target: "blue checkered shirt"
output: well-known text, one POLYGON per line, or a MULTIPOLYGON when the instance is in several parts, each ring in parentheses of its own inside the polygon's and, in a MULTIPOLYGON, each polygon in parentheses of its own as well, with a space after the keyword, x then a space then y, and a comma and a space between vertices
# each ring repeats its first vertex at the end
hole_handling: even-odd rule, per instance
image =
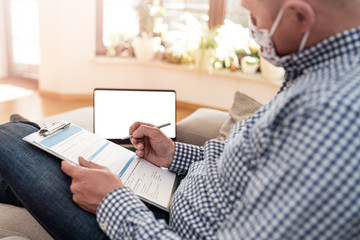
POLYGON ((186 176, 176 191, 172 200, 169 226, 163 220, 156 220, 151 213, 129 188, 124 187, 113 191, 104 198, 97 211, 97 220, 104 231, 112 239, 240 239, 360 239, 360 27, 333 36, 299 53, 293 54, 285 64, 286 78, 280 91, 272 101, 265 105, 253 116, 233 126, 229 140, 225 142, 210 140, 200 147, 180 143, 176 143, 176 151, 170 170, 186 176))

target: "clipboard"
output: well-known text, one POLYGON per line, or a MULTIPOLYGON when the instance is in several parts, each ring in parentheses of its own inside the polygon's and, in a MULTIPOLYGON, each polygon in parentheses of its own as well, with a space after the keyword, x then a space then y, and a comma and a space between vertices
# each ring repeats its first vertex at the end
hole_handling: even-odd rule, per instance
POLYGON ((81 156, 88 160, 107 167, 123 181, 124 185, 130 188, 143 200, 164 210, 169 211, 171 199, 175 189, 176 183, 176 174, 165 169, 158 167, 142 158, 137 157, 135 153, 100 136, 86 130, 66 120, 62 120, 50 124, 36 132, 24 137, 23 140, 63 160, 69 161, 78 165, 78 157, 81 156))

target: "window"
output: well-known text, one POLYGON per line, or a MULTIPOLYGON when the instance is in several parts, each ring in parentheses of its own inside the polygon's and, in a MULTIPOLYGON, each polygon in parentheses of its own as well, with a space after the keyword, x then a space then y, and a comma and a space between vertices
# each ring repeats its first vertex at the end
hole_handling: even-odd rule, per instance
MULTIPOLYGON (((181 16, 185 13, 189 13, 198 19, 202 19, 204 15, 208 17, 210 27, 222 25, 225 18, 247 27, 248 16, 247 12, 240 6, 240 0, 158 0, 163 8, 166 9, 163 18, 170 31, 174 28, 174 23, 178 22, 181 16)), ((115 34, 121 34, 123 38, 136 36, 138 33, 138 17, 135 8, 140 1, 147 1, 145 0, 134 0, 130 1, 122 0, 97 0, 97 55, 103 55, 106 51, 105 46, 111 43, 111 37, 115 34)))
POLYGON ((226 19, 227 19, 235 23, 239 24, 244 27, 248 27, 248 23, 249 15, 248 11, 242 7, 239 0, 227 0, 226 13, 226 19))
POLYGON ((202 19, 203 14, 204 15, 208 15, 210 6, 210 1, 208 0, 162 0, 161 2, 162 6, 166 9, 166 12, 164 18, 164 22, 168 25, 169 25, 170 30, 172 27, 172 23, 177 22, 180 16, 184 14, 184 12, 190 13, 195 17, 198 19, 202 19))
POLYGON ((138 33, 138 17, 135 9, 137 1, 132 0, 132 1, 107 0, 106 0, 104 0, 103 11, 103 34, 104 38, 103 40, 106 46, 110 36, 113 34, 120 33, 125 33, 130 36, 136 36, 138 33))
POLYGON ((5 0, 5 10, 7 31, 8 57, 9 75, 12 76, 29 78, 33 79, 37 79, 38 75, 38 68, 40 61, 39 31, 38 16, 38 4, 37 0, 5 0))

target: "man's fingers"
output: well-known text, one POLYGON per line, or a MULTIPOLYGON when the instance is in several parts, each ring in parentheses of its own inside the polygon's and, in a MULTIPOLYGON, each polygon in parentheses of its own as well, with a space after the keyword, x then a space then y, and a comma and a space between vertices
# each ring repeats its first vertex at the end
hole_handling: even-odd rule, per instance
POLYGON ((140 122, 136 122, 132 124, 129 129, 129 133, 131 136, 134 132, 134 131, 138 129, 139 127, 144 126, 154 127, 154 125, 148 123, 140 122))
POLYGON ((136 150, 136 155, 141 158, 142 158, 146 155, 145 154, 144 150, 136 150))
POLYGON ((140 127, 135 130, 132 134, 133 139, 134 138, 141 139, 145 137, 150 137, 158 131, 160 130, 156 128, 152 125, 141 125, 140 127))
POLYGON ((98 169, 102 169, 106 168, 102 166, 92 162, 86 160, 82 157, 80 157, 78 158, 79 164, 81 166, 76 166, 76 165, 67 161, 62 161, 61 166, 62 171, 69 176, 73 178, 74 178, 75 174, 81 170, 81 168, 98 169))
POLYGON ((82 157, 81 156, 78 158, 79 164, 82 168, 83 167, 93 169, 103 169, 104 167, 93 162, 86 160, 82 157))
POLYGON ((144 147, 144 143, 143 141, 138 139, 132 138, 131 141, 135 148, 138 149, 143 149, 144 147))

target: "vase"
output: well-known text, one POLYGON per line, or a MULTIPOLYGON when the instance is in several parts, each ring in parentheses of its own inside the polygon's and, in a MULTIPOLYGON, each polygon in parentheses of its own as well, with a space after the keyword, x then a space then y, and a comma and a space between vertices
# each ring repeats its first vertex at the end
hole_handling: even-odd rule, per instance
POLYGON ((158 37, 154 38, 148 38, 138 37, 133 40, 133 46, 135 55, 138 60, 143 61, 149 61, 153 59, 160 46, 162 40, 158 37))
POLYGON ((260 66, 261 72, 264 78, 268 80, 279 80, 284 78, 285 70, 281 67, 277 67, 273 65, 269 62, 263 58, 260 58, 260 66))
POLYGON ((243 57, 241 60, 241 66, 242 72, 249 74, 255 74, 257 71, 259 67, 259 65, 258 61, 250 64, 248 63, 247 62, 246 57, 243 57))

